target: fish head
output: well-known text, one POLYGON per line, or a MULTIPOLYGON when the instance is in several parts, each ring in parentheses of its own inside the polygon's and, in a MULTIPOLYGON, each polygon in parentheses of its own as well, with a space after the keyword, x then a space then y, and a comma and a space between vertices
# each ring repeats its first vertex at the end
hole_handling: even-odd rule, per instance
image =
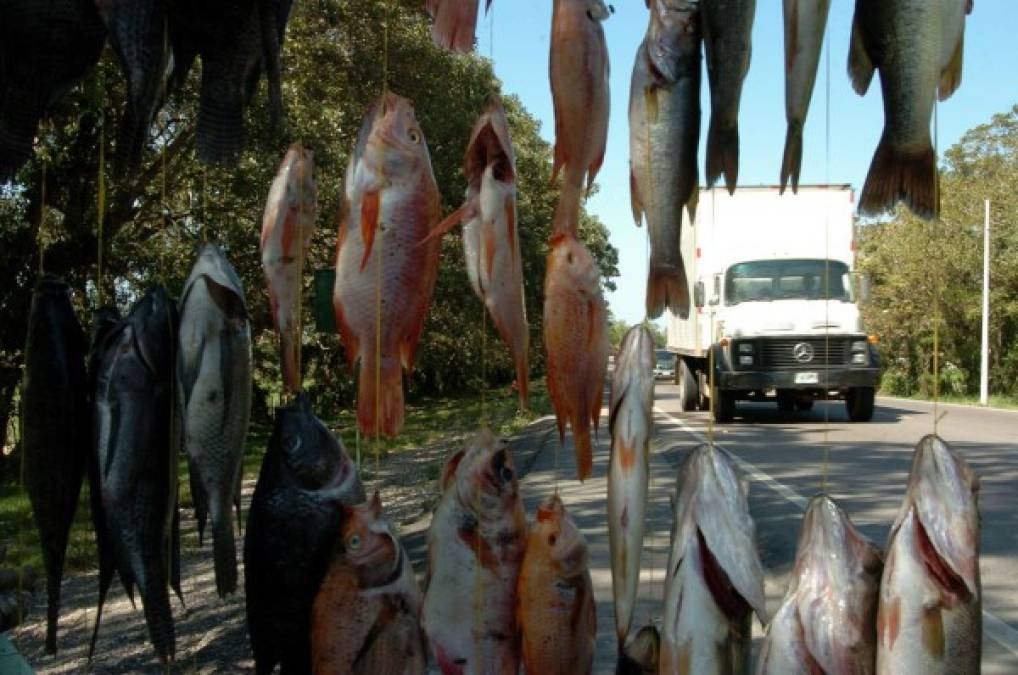
POLYGON ((487 168, 491 167, 492 176, 495 180, 505 183, 515 182, 516 177, 515 154, 510 135, 508 122, 504 108, 498 96, 493 93, 488 98, 484 111, 474 126, 468 146, 464 162, 465 173, 472 186, 479 183, 487 168))
POLYGON ((176 307, 163 286, 156 286, 150 290, 135 304, 126 320, 129 326, 135 353, 155 380, 160 381, 171 377, 175 367, 175 338, 178 324, 176 307))
POLYGON ((242 283, 234 269, 227 259, 221 247, 208 241, 200 247, 198 256, 182 292, 181 309, 185 305, 194 283, 203 282, 210 298, 224 316, 235 324, 240 325, 249 320, 242 283))
POLYGON ((574 235, 558 232, 549 241, 551 248, 548 259, 549 276, 556 285, 560 285, 572 292, 578 292, 582 294, 600 294, 600 279, 598 267, 588 250, 574 235))
POLYGON ((468 443, 466 450, 456 469, 455 487, 459 501, 470 511, 477 515, 480 520, 499 520, 508 512, 514 511, 518 505, 518 483, 510 450, 504 441, 495 439, 490 430, 483 428, 468 443))
POLYGON ((620 372, 624 368, 636 368, 641 372, 653 371, 656 363, 655 347, 654 340, 648 328, 644 325, 637 325, 629 329, 624 336, 620 346, 615 369, 620 372))
POLYGON ((369 170, 391 182, 405 177, 418 175, 423 172, 431 173, 431 162, 424 133, 416 118, 413 106, 408 99, 387 91, 376 102, 365 119, 355 150, 356 160, 364 164, 369 170))
POLYGON ((917 445, 913 459, 906 497, 906 508, 913 507, 916 515, 916 533, 920 550, 928 567, 937 568, 932 575, 947 586, 945 590, 959 596, 978 595, 980 587, 978 559, 979 554, 980 520, 978 505, 979 480, 967 462, 936 435, 927 435, 917 445))
MULTIPOLYGON (((810 500, 804 516, 798 544, 795 566, 797 570, 806 564, 806 557, 813 557, 815 562, 828 567, 839 566, 846 570, 861 570, 872 576, 878 575, 882 567, 882 555, 880 549, 858 531, 846 512, 827 494, 818 494, 810 500)), ((831 578, 837 578, 839 574, 827 574, 831 578)))
POLYGON ((650 25, 648 31, 647 48, 653 75, 665 84, 671 84, 677 81, 683 68, 693 64, 699 69, 700 65, 699 55, 701 42, 700 19, 698 4, 687 0, 650 0, 650 25))
POLYGON ((292 201, 301 201, 307 204, 313 204, 317 196, 317 183, 315 179, 314 156, 313 150, 300 143, 292 143, 285 153, 279 169, 278 175, 285 177, 285 187, 288 199, 292 201))
POLYGON ((382 583, 398 571, 400 546, 389 525, 382 515, 382 506, 377 490, 369 501, 358 505, 344 507, 344 515, 341 539, 345 560, 359 571, 359 577, 370 576, 374 582, 382 583))
POLYGON ((539 546, 538 554, 547 559, 561 578, 572 578, 585 572, 588 567, 588 550, 584 536, 566 510, 564 505, 558 494, 555 494, 538 507, 535 521, 531 527, 528 546, 539 546))
POLYGON ((301 489, 312 490, 330 490, 341 494, 349 493, 352 501, 358 493, 363 501, 363 491, 355 465, 337 438, 312 412, 309 397, 302 391, 290 405, 280 409, 277 413, 279 417, 274 435, 278 434, 277 443, 283 454, 283 460, 289 478, 301 489))

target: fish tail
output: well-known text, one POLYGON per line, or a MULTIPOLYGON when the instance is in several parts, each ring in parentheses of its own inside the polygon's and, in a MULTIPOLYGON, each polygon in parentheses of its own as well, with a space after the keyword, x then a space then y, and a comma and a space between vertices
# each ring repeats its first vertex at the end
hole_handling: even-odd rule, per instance
POLYGON ((572 423, 577 465, 578 478, 582 481, 586 479, 591 475, 592 469, 592 448, 589 425, 588 423, 572 423))
POLYGON ((188 479, 195 518, 197 526, 199 541, 199 547, 203 547, 204 533, 208 517, 208 508, 204 488, 201 483, 198 471, 197 463, 193 459, 189 453, 187 458, 188 472, 188 479))
POLYGON ((579 214, 582 191, 582 180, 578 182, 570 181, 567 169, 563 182, 553 218, 553 224, 552 231, 570 234, 576 236, 578 229, 579 214))
POLYGON ((214 549, 214 568, 217 593, 222 599, 236 591, 237 581, 236 547, 235 543, 231 510, 231 505, 228 500, 224 500, 222 507, 212 514, 214 533, 213 545, 214 549))
POLYGON ((357 418, 362 435, 375 438, 379 431, 385 437, 394 437, 402 427, 404 419, 404 403, 402 383, 402 369, 398 359, 384 356, 376 375, 374 353, 366 356, 362 361, 359 380, 357 418))
POLYGON ((461 53, 467 53, 473 50, 478 7, 477 0, 448 0, 438 4, 437 9, 433 9, 429 6, 434 22, 432 26, 432 38, 437 45, 445 49, 461 53))
POLYGON ((786 188, 790 180, 793 193, 797 193, 798 188, 803 148, 803 127, 801 121, 792 121, 788 123, 780 180, 780 194, 784 194, 786 188))
POLYGON ((861 214, 878 214, 892 209, 897 201, 904 201, 911 210, 921 218, 932 219, 940 212, 937 190, 936 158, 932 146, 928 141, 925 147, 917 149, 902 149, 893 147, 885 131, 874 155, 860 199, 859 210, 861 214))
POLYGON ((649 317, 654 318, 660 316, 666 307, 674 314, 684 317, 688 316, 690 309, 690 301, 688 285, 684 266, 681 261, 677 265, 661 266, 652 263, 649 270, 646 294, 646 310, 649 317))
POLYGON ((299 393, 301 389, 301 374, 299 366, 300 358, 300 349, 299 334, 285 326, 280 332, 281 367, 284 386, 289 393, 299 393))
POLYGON ((60 571, 56 569, 56 574, 47 572, 47 598, 48 602, 47 611, 47 627, 45 643, 46 654, 56 654, 57 648, 57 633, 61 591, 60 581, 61 577, 60 571))
POLYGON ((225 73, 217 73, 224 65, 203 63, 203 70, 199 116, 196 139, 197 154, 201 162, 209 164, 232 164, 243 149, 243 93, 235 87, 230 87, 225 73))
POLYGON ((151 592, 143 594, 143 607, 151 641, 160 660, 164 663, 172 662, 175 654, 175 629, 166 586, 162 584, 152 584, 151 592))
POLYGON ((729 194, 733 194, 737 183, 739 164, 739 134, 737 122, 731 126, 720 124, 713 115, 709 125, 706 161, 707 185, 712 186, 723 174, 725 178, 725 184, 729 194))

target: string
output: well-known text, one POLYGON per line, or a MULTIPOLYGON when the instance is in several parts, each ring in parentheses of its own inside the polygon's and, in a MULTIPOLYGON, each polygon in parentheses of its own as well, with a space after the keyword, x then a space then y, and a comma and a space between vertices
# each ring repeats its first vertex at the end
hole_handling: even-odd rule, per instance
MULTIPOLYGON (((825 263, 824 278, 825 318, 825 340, 824 387, 829 393, 830 385, 830 203, 825 199, 825 263)), ((831 116, 831 65, 830 32, 827 31, 825 42, 825 66, 826 70, 825 81, 825 177, 826 189, 830 189, 831 116)), ((823 459, 820 489, 821 493, 826 493, 828 484, 830 457, 829 431, 830 427, 830 402, 825 400, 824 407, 823 448, 823 459)))
MULTIPOLYGON (((376 255, 375 276, 375 303, 376 307, 375 318, 375 399, 374 403, 375 411, 374 448, 376 474, 379 470, 381 435, 381 372, 382 288, 384 258, 383 253, 385 226, 381 215, 385 212, 380 207, 375 238, 376 255)), ((391 8, 391 0, 387 0, 384 7, 382 76, 381 94, 383 101, 388 89, 389 65, 389 27, 391 8)), ((383 173, 385 164, 383 160, 381 164, 383 173)), ((384 190, 385 178, 383 174, 382 181, 384 190)), ((383 200, 380 194, 379 201, 383 200)))

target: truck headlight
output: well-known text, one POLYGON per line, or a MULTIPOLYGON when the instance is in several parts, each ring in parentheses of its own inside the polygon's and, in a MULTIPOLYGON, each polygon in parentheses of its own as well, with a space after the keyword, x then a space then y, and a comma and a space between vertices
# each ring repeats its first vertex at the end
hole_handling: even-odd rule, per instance
POLYGON ((739 348, 738 350, 740 354, 753 354, 753 347, 752 343, 747 342, 743 342, 739 344, 739 348))
POLYGON ((852 364, 861 365, 865 365, 867 362, 867 355, 864 353, 855 353, 852 355, 851 362, 852 364))
POLYGON ((867 341, 863 340, 856 340, 851 343, 851 352, 865 352, 867 348, 867 341))
POLYGON ((753 365, 753 356, 749 355, 739 355, 739 364, 743 366, 753 365))

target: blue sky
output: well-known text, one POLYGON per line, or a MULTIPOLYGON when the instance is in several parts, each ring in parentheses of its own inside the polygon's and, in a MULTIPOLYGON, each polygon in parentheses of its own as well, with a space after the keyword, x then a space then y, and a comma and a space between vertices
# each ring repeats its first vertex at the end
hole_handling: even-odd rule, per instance
MULTIPOLYGON (((620 254, 618 290, 607 297, 614 314, 632 324, 643 320, 647 249, 645 229, 634 226, 629 204, 627 107, 630 75, 635 53, 646 29, 648 13, 643 0, 615 0, 615 15, 604 23, 611 63, 612 106, 606 160, 597 180, 601 190, 589 199, 587 207, 605 223, 620 254)), ((822 59, 806 128, 801 183, 822 182, 849 183, 860 189, 884 123, 877 79, 865 99, 855 94, 845 73, 854 1, 833 0, 828 25, 830 40, 830 165, 825 158, 825 109, 826 55, 822 59)), ((941 151, 957 141, 965 131, 1018 102, 1018 0, 976 0, 973 14, 967 17, 963 85, 939 110, 939 143, 941 151)), ((778 179, 785 135, 782 16, 780 0, 757 0, 752 61, 744 87, 740 117, 741 145, 739 184, 774 184, 778 179)), ((478 23, 479 53, 493 58, 495 71, 507 91, 519 95, 527 108, 543 123, 541 134, 551 142, 554 131, 552 102, 547 70, 552 0, 493 0, 492 13, 478 23)), ((701 176, 709 107, 708 86, 704 76, 702 96, 704 113, 699 165, 701 176)))

